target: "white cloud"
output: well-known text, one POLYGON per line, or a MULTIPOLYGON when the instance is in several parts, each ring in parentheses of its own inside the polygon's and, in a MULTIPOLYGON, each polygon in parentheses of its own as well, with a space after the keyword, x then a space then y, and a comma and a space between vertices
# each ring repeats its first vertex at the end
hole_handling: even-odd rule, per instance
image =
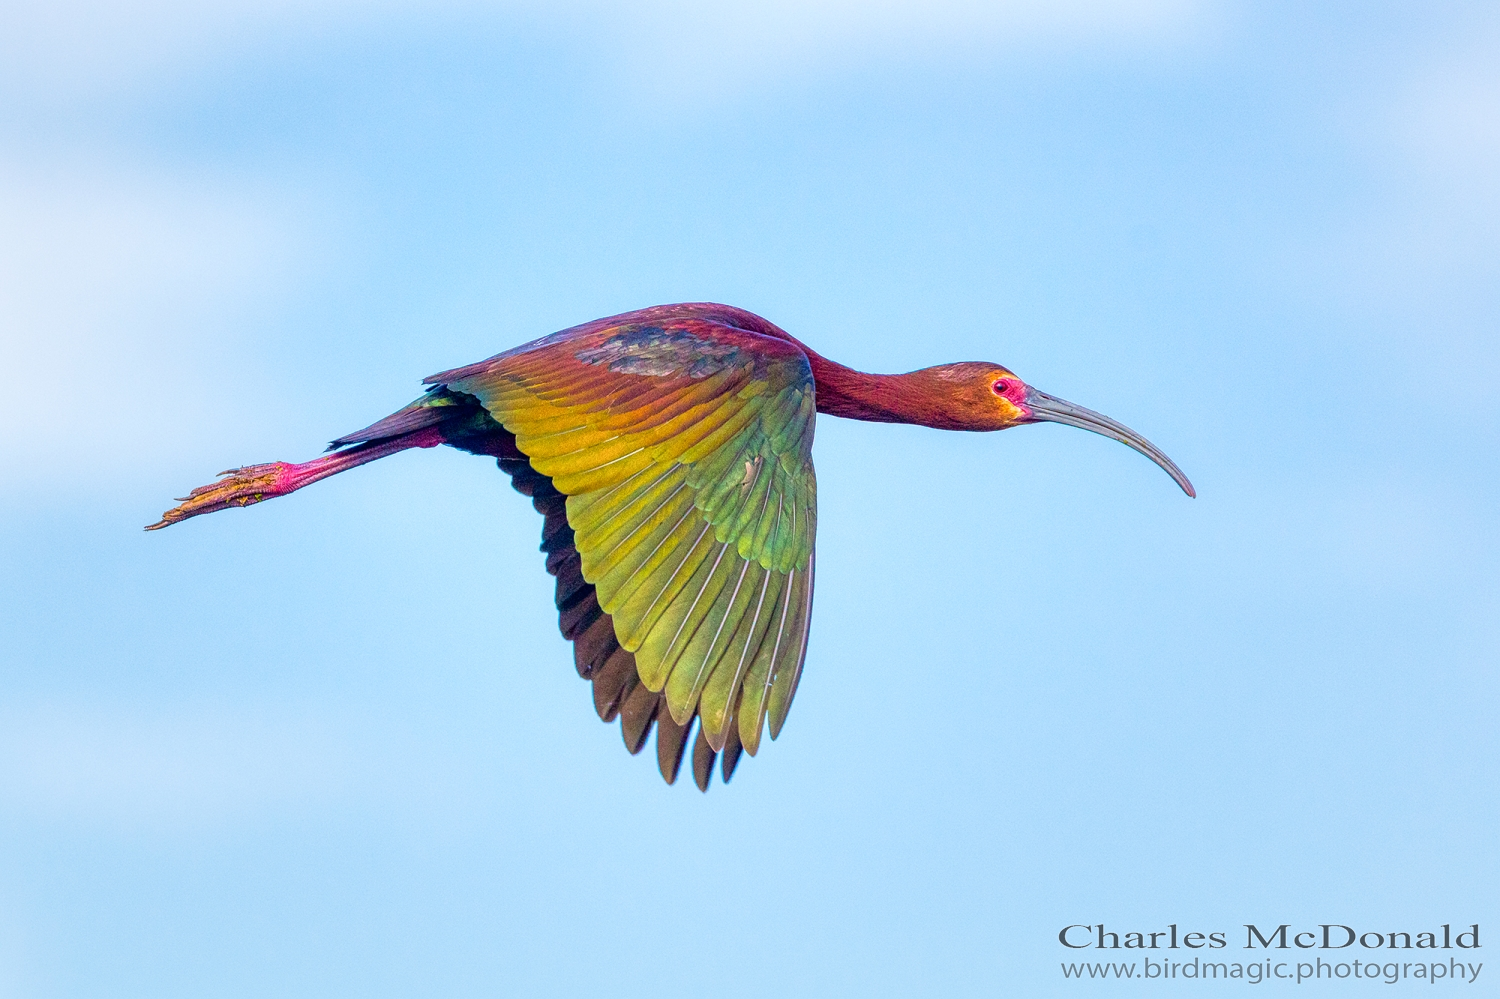
POLYGON ((212 366, 234 352, 225 349, 252 297, 266 297, 288 282, 304 240, 287 219, 286 197, 250 190, 243 184, 114 162, 52 159, 23 166, 0 159, 0 373, 0 420, 13 431, 0 437, 0 464, 18 473, 3 477, 11 486, 24 487, 27 474, 45 465, 55 472, 71 465, 87 475, 116 474, 153 452, 161 438, 159 428, 183 422, 184 406, 214 387, 212 366))
POLYGON ((623 71, 633 87, 654 103, 670 100, 699 104, 791 77, 821 74, 867 63, 893 60, 946 58, 1000 51, 1053 55, 1072 49, 1129 48, 1176 41, 1202 27, 1204 9, 1198 0, 892 0, 757 0, 712 4, 684 0, 656 0, 650 3, 606 7, 603 15, 614 24, 623 71))
POLYGON ((1318 295, 1335 298, 1344 313, 1360 317, 1361 337, 1389 336, 1381 350, 1404 359, 1416 382, 1443 388, 1428 395, 1428 404, 1470 420, 1494 412, 1497 365, 1491 316, 1500 267, 1500 61, 1500 21, 1492 17, 1488 24, 1449 27, 1437 42, 1413 41, 1411 50, 1350 83, 1357 91, 1352 143, 1363 155, 1368 173, 1359 179, 1368 192, 1339 226, 1322 225, 1309 237, 1304 256, 1295 257, 1289 280, 1313 280, 1318 295))
POLYGON ((0 723, 0 810, 31 819, 84 823, 113 829, 158 831, 200 828, 313 801, 325 801, 343 795, 350 783, 354 753, 349 735, 297 715, 228 713, 211 709, 177 713, 70 707, 8 712, 0 723))
POLYGON ((1023 42, 1133 44, 1165 36, 1174 38, 1201 21, 1206 0, 731 0, 715 4, 686 0, 512 0, 495 3, 472 0, 232 0, 212 4, 179 0, 119 4, 90 0, 20 0, 0 16, 0 86, 37 101, 101 95, 208 68, 227 55, 286 39, 327 35, 416 22, 518 20, 555 28, 559 33, 604 38, 621 55, 616 65, 652 92, 678 89, 661 78, 695 76, 686 86, 716 92, 783 72, 789 66, 835 63, 873 51, 925 52, 1023 42), (699 75, 710 62, 717 73, 699 75))
POLYGON ((95 95, 178 72, 198 70, 227 50, 264 40, 268 32, 304 30, 335 15, 356 13, 374 6, 354 0, 324 0, 303 5, 286 0, 228 0, 222 3, 202 3, 191 0, 140 0, 130 3, 112 3, 105 0, 12 0, 0 15, 0 79, 8 88, 34 100, 95 95))
POLYGON ((1397 141, 1415 166, 1425 174, 1435 190, 1457 203, 1479 203, 1489 210, 1500 209, 1500 56, 1500 27, 1483 35, 1484 44, 1476 45, 1471 40, 1415 75, 1395 104, 1392 129, 1397 141))
POLYGON ((725 48, 747 57, 779 59, 791 54, 876 46, 915 49, 940 46, 970 47, 1046 36, 1111 37, 1132 42, 1159 32, 1172 32, 1197 14, 1198 4, 1190 0, 951 0, 829 0, 814 3, 786 0, 709 4, 678 0, 653 2, 610 11, 643 38, 657 38, 661 48, 710 45, 709 52, 725 48))

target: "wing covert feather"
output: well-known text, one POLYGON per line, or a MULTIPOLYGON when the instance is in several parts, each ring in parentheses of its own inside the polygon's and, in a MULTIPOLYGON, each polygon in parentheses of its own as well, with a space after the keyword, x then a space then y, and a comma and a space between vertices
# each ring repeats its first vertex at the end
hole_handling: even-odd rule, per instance
POLYGON ((810 619, 817 488, 811 458, 816 394, 807 357, 794 343, 707 321, 669 320, 580 329, 576 335, 558 334, 454 373, 447 389, 471 395, 515 438, 515 445, 565 499, 566 527, 599 612, 574 627, 587 642, 578 662, 594 676, 601 716, 624 712, 626 745, 638 750, 654 719, 663 777, 674 778, 696 715, 701 751, 695 750, 694 776, 701 785, 720 752, 729 773, 742 750, 755 755, 767 720, 773 739, 782 727, 800 676, 810 619), (614 644, 585 629, 600 613, 613 622, 614 644), (617 677, 615 645, 633 659, 633 676, 617 677))

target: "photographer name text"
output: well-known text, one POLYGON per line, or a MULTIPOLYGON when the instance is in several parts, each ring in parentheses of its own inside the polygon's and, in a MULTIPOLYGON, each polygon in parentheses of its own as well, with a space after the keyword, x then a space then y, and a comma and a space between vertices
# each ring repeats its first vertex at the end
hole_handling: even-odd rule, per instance
POLYGON ((1144 950, 1221 949, 1230 947, 1233 939, 1241 949, 1338 950, 1354 947, 1370 950, 1476 950, 1480 948, 1480 926, 1476 923, 1458 927, 1447 923, 1429 929, 1369 929, 1336 923, 1296 926, 1286 923, 1265 927, 1255 924, 1243 924, 1243 931, 1215 931, 1182 930, 1175 922, 1159 930, 1137 930, 1115 929, 1098 924, 1071 924, 1059 930, 1058 941, 1070 949, 1144 950))

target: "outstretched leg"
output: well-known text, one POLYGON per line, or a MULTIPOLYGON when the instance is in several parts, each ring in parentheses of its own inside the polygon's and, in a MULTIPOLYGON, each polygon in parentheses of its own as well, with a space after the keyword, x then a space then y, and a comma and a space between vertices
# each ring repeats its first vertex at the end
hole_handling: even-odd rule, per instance
POLYGON ((275 462, 233 469, 220 474, 227 476, 212 484, 196 488, 176 507, 164 513, 158 522, 148 526, 145 530, 156 530, 195 516, 234 507, 242 507, 288 494, 319 480, 386 456, 414 447, 431 447, 448 442, 440 426, 430 426, 409 433, 359 444, 302 464, 275 462))

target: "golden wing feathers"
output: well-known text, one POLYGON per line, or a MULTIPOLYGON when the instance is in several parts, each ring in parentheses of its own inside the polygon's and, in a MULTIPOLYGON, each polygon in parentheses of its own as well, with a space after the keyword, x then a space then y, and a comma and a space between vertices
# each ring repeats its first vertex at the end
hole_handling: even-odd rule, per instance
POLYGON ((634 658, 635 677, 622 677, 613 692, 627 742, 644 739, 646 705, 662 698, 667 712, 656 711, 659 755, 671 756, 675 775, 695 713, 701 719, 693 766, 701 786, 716 753, 756 752, 767 720, 774 739, 786 718, 805 657, 813 594, 816 486, 811 457, 815 407, 813 380, 806 356, 795 344, 699 319, 665 320, 567 331, 431 380, 474 397, 514 438, 532 468, 562 495, 582 580, 593 585, 599 611, 611 621, 613 644, 591 635, 593 647, 614 644, 634 658))

